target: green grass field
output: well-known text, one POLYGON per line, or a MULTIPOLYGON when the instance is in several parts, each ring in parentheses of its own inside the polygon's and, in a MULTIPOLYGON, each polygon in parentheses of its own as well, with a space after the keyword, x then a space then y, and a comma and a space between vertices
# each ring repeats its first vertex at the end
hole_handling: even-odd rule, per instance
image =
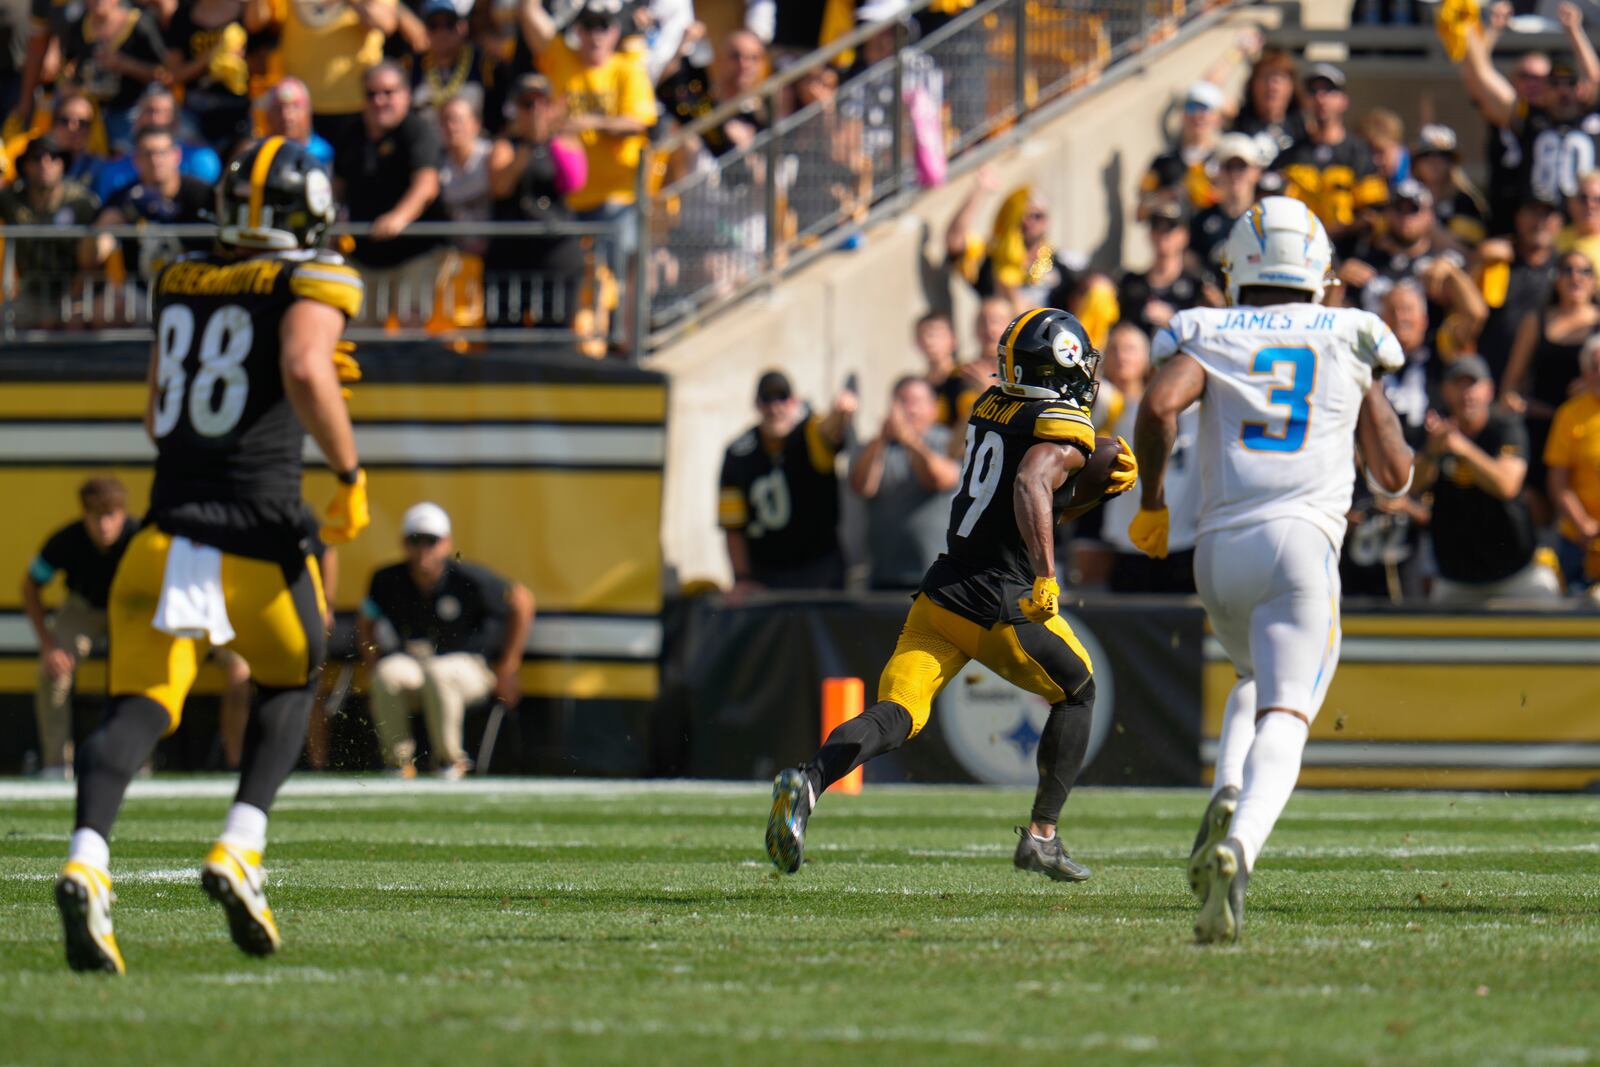
POLYGON ((121 981, 66 971, 50 891, 72 815, 65 789, 0 787, 0 1064, 581 1064, 910 1063, 1279 1064, 1568 1064, 1600 1061, 1600 797, 1305 793, 1295 796, 1253 880, 1243 945, 1202 950, 1189 944, 1194 909, 1181 869, 1203 799, 1197 791, 1080 790, 1068 807, 1067 843, 1096 873, 1082 886, 1057 885, 1010 869, 1011 827, 1027 811, 1028 796, 1015 790, 870 788, 861 798, 828 797, 812 824, 810 862, 797 877, 778 878, 760 851, 768 797, 764 788, 528 783, 400 788, 388 780, 299 777, 274 812, 269 891, 285 935, 285 951, 267 962, 243 957, 228 942, 220 910, 203 897, 194 872, 227 803, 223 780, 137 784, 113 843, 117 932, 131 972, 121 981))

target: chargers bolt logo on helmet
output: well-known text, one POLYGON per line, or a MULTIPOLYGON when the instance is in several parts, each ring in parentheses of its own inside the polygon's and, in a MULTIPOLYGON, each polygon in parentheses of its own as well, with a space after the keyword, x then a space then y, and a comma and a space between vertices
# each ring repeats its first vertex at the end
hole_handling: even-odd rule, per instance
POLYGON ((1067 311, 1051 308, 1036 308, 1016 318, 1003 332, 999 347, 999 388, 1008 395, 1032 399, 1066 399, 1081 406, 1091 405, 1099 388, 1096 376, 1101 354, 1094 347, 1080 321, 1067 311))
POLYGON ((1305 203, 1288 197, 1272 196, 1261 199, 1234 223, 1222 256, 1230 304, 1240 304, 1239 290, 1249 286, 1266 285, 1304 291, 1311 302, 1321 302, 1331 278, 1332 248, 1324 226, 1305 203))

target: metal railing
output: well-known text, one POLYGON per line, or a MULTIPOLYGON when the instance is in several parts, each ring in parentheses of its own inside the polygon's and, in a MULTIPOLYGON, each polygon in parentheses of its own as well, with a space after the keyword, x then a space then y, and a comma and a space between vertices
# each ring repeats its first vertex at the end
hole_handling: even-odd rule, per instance
MULTIPOLYGON (((637 355, 694 328, 712 314, 851 239, 863 225, 902 210, 938 170, 1021 134, 1034 118, 1073 91, 1117 75, 1120 61, 1175 37, 1181 27, 1218 15, 1238 0, 985 0, 916 41, 911 20, 930 0, 912 0, 901 17, 860 28, 646 149, 637 174, 637 208, 614 223, 415 223, 402 236, 444 238, 451 251, 432 272, 364 271, 369 312, 347 332, 354 340, 571 341, 592 356, 625 348, 637 355), (539 245, 567 236, 582 242, 582 269, 553 271, 516 264, 490 265, 480 251, 488 240, 514 237, 539 245), (718 156, 704 148, 708 133, 749 114, 761 114, 760 131, 718 156), (834 90, 803 99, 803 84, 854 49, 864 60, 834 90)), ((212 238, 210 226, 0 226, 0 341, 148 338, 146 287, 154 265, 212 238), (121 268, 78 270, 76 254, 41 257, 59 269, 39 269, 31 243, 79 241, 95 234, 111 235, 121 243, 121 268)), ((366 237, 371 226, 346 223, 333 229, 335 237, 366 237)))
POLYGON ((634 264, 632 316, 646 336, 646 347, 658 347, 749 293, 846 241, 865 223, 900 209, 935 170, 1012 128, 1069 91, 1092 84, 1119 60, 1175 35, 1180 25, 1228 3, 1178 0, 986 0, 915 42, 907 17, 866 26, 776 76, 742 99, 729 101, 650 149, 638 176, 640 254, 634 264), (831 93, 803 100, 808 81, 850 49, 870 60, 831 93), (754 115, 764 117, 765 128, 731 151, 715 156, 705 146, 707 135, 754 115))
MULTIPOLYGON (((436 246, 390 268, 365 265, 358 245, 346 260, 362 273, 366 294, 362 313, 345 332, 351 340, 422 340, 452 342, 574 342, 589 355, 604 355, 617 339, 619 295, 615 276, 607 265, 606 245, 620 243, 621 231, 615 223, 418 222, 405 229, 403 239, 438 239, 436 246)), ((206 224, 134 225, 105 226, 63 225, 0 225, 0 340, 33 342, 149 339, 149 284, 161 266, 184 253, 211 247, 217 227, 206 224), (108 261, 88 267, 79 266, 80 246, 102 236, 116 242, 108 261)), ((345 223, 332 228, 328 247, 371 235, 371 224, 345 223)))

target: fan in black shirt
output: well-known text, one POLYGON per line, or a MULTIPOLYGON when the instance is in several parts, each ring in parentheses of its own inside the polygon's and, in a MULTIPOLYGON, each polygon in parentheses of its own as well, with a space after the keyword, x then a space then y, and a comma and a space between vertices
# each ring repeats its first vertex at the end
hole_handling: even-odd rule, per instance
MULTIPOLYGON (((133 158, 139 181, 113 196, 97 220, 100 225, 155 223, 159 225, 214 222, 212 187, 206 182, 179 174, 181 150, 170 127, 147 127, 137 132, 133 158)), ((123 239, 122 248, 127 271, 149 277, 186 251, 201 251, 211 243, 204 237, 176 238, 159 236, 123 239)), ((104 264, 116 246, 116 239, 105 235, 85 239, 94 245, 96 263, 104 264)))
POLYGON ((1136 324, 1149 335, 1165 326, 1175 312, 1198 306, 1222 306, 1221 294, 1199 274, 1190 269, 1185 262, 1190 230, 1183 206, 1168 200, 1153 205, 1148 223, 1155 260, 1148 271, 1125 274, 1118 286, 1118 299, 1123 321, 1136 324))
POLYGON ((727 447, 721 472, 718 520, 725 532, 736 588, 841 588, 843 580, 843 563, 838 543, 839 487, 835 467, 836 456, 844 446, 858 399, 852 389, 841 390, 829 415, 808 414, 783 373, 771 370, 760 378, 755 399, 761 421, 727 447))
POLYGON ((1559 596, 1554 574, 1533 561, 1535 544, 1532 518, 1520 495, 1527 470, 1528 436, 1519 416, 1493 408, 1494 386, 1486 362, 1472 354, 1459 358, 1445 374, 1443 389, 1448 417, 1430 411, 1427 421, 1428 445, 1418 464, 1424 483, 1433 482, 1433 546, 1439 572, 1432 599, 1449 603, 1480 603, 1491 597, 1545 598, 1559 596))
POLYGON ((105 611, 111 582, 118 564, 139 524, 126 513, 126 490, 116 478, 98 477, 87 480, 78 490, 83 515, 51 535, 31 563, 22 584, 23 605, 39 646, 40 667, 35 706, 43 777, 65 777, 71 762, 71 694, 76 666, 107 633, 105 611), (67 595, 48 623, 41 593, 57 573, 63 573, 67 595))

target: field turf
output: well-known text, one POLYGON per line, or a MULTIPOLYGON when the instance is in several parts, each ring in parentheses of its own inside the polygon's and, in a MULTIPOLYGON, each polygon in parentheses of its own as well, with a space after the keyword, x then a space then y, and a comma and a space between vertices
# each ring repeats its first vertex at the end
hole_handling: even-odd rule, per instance
POLYGON ((794 878, 777 877, 760 852, 768 793, 757 786, 518 783, 443 785, 301 776, 274 812, 269 892, 287 941, 280 956, 262 962, 237 953, 195 873, 227 801, 222 779, 137 783, 113 843, 117 932, 131 971, 123 980, 67 972, 49 891, 72 815, 65 787, 0 786, 0 1065, 249 1064, 825 1064, 1551 1064, 1600 1063, 1600 797, 1302 793, 1294 798, 1252 882, 1244 944, 1218 950, 1189 944, 1194 907, 1181 869, 1203 799, 1197 791, 1080 790, 1068 807, 1067 843, 1096 873, 1086 885, 1058 885, 1011 869, 1012 827, 1028 810, 1022 791, 870 787, 861 798, 827 797, 812 825, 810 863, 794 878))

